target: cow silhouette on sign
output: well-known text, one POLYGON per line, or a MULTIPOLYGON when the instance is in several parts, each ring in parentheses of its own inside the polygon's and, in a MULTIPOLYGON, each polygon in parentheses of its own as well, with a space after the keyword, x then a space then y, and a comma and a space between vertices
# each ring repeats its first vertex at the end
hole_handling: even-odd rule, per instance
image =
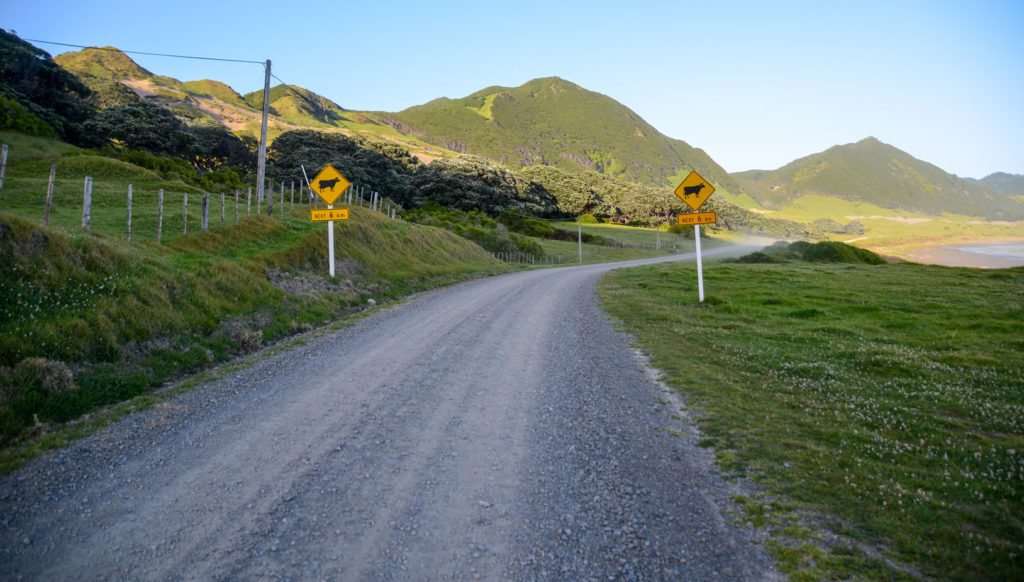
POLYGON ((684 187, 684 196, 693 196, 697 197, 705 186, 706 185, 702 183, 692 186, 688 186, 684 187))
POLYGON ((340 178, 336 178, 328 180, 325 179, 319 180, 318 185, 319 189, 322 190, 326 189, 332 191, 337 184, 340 180, 340 178))

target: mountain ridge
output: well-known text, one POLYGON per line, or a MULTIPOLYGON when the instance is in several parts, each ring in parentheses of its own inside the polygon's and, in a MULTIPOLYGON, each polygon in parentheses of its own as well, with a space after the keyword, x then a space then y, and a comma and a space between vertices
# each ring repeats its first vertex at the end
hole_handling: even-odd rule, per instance
MULTIPOLYGON (((302 87, 278 85, 270 89, 271 114, 269 132, 272 139, 286 130, 302 128, 339 132, 397 144, 427 162, 466 153, 485 157, 507 166, 549 165, 571 173, 591 171, 651 187, 672 188, 691 170, 696 170, 727 199, 772 210, 809 193, 868 202, 883 208, 929 213, 953 212, 995 219, 1024 219, 1024 199, 995 193, 984 181, 964 180, 871 137, 800 158, 777 169, 728 173, 703 150, 661 133, 629 108, 609 97, 556 76, 534 79, 516 87, 490 86, 460 98, 441 97, 397 112, 349 111, 330 99, 302 87)), ((238 134, 259 135, 263 90, 240 95, 227 85, 214 80, 182 82, 147 71, 112 46, 59 55, 56 62, 110 94, 112 86, 126 85, 142 98, 151 99, 173 111, 189 123, 221 123, 238 134)), ((131 95, 116 95, 107 100, 113 105, 131 95)))
POLYGON ((874 137, 869 137, 854 143, 834 146, 824 151, 800 158, 775 170, 756 170, 732 174, 744 191, 766 208, 779 208, 805 195, 823 195, 849 201, 867 202, 884 208, 934 214, 945 212, 978 216, 999 220, 1024 220, 1024 205, 978 184, 948 173, 932 164, 918 159, 903 151, 874 137))
POLYGON ((427 140, 456 152, 479 154, 510 165, 552 165, 569 171, 590 170, 646 185, 668 186, 671 178, 683 170, 698 169, 721 182, 724 188, 734 187, 728 173, 703 151, 683 141, 667 137, 626 106, 605 95, 590 91, 559 77, 545 77, 531 80, 517 87, 491 86, 461 98, 440 98, 389 115, 406 126, 417 128, 428 136, 427 140))
POLYGON ((981 179, 967 178, 967 180, 978 184, 1004 195, 1020 197, 1024 197, 1024 175, 1013 174, 1002 172, 995 172, 981 179))

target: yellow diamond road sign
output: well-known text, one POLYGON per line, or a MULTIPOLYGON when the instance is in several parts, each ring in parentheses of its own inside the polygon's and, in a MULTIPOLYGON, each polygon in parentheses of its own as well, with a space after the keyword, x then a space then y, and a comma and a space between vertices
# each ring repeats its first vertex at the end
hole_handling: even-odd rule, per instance
POLYGON ((329 163, 313 178, 309 185, 310 189, 323 199, 327 205, 332 205, 343 192, 350 186, 350 182, 329 163))
POLYGON ((708 198, 714 192, 715 188, 703 178, 696 171, 692 171, 679 185, 673 192, 693 210, 698 210, 700 207, 708 198))

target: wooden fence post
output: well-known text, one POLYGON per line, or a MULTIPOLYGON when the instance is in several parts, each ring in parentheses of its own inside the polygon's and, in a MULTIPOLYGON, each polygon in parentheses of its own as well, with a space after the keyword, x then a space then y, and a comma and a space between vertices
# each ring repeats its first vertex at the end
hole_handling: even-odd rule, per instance
POLYGON ((157 237, 157 241, 159 245, 162 241, 162 230, 164 198, 164 190, 159 188, 158 199, 158 214, 157 237))
POLYGON ((239 223, 238 205, 239 201, 239 193, 236 188, 234 195, 234 221, 236 225, 239 223))
POLYGON ((126 239, 129 243, 131 240, 132 212, 133 187, 130 183, 128 186, 127 205, 127 216, 126 235, 126 239))
POLYGON ((88 232, 90 219, 91 205, 92 183, 92 177, 85 177, 82 223, 82 229, 88 232))
POLYGON ((7 160, 9 148, 8 144, 2 144, 2 153, 0 153, 0 195, 2 195, 3 184, 6 167, 7 160))
POLYGON ((284 208, 284 196, 285 186, 282 181, 280 185, 279 209, 279 213, 283 218, 284 208))
POLYGON ((267 193, 267 216, 272 216, 273 204, 273 195, 274 191, 273 187, 272 180, 268 180, 269 188, 264 188, 267 193))
POLYGON ((252 188, 250 187, 248 188, 247 199, 247 217, 252 215, 251 214, 251 206, 252 192, 252 188))
POLYGON ((203 204, 204 208, 203 215, 203 224, 204 222, 203 232, 207 232, 209 228, 209 208, 210 194, 203 194, 203 204))
POLYGON ((183 195, 183 235, 187 235, 187 212, 188 198, 188 194, 186 191, 183 195))
POLYGON ((224 227, 225 225, 225 194, 221 192, 221 226, 224 227))
POLYGON ((290 211, 294 211, 295 201, 295 195, 294 182, 290 182, 290 211))
POLYGON ((56 164, 51 164, 50 173, 45 205, 44 226, 48 226, 50 212, 52 201, 53 188, 55 180, 56 164))

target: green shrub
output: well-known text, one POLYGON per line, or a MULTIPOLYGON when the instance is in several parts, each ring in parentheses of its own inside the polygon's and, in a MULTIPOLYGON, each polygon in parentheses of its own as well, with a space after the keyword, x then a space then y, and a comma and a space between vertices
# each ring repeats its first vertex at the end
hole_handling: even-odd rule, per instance
POLYGON ((741 257, 734 261, 739 263, 756 264, 783 263, 787 260, 776 254, 770 254, 758 251, 741 257))
POLYGON ((55 137, 56 133, 51 126, 30 112, 18 102, 5 96, 0 92, 0 129, 11 129, 28 135, 44 137, 55 137))
POLYGON ((858 263, 876 265, 885 263, 884 259, 872 252, 843 243, 834 241, 823 241, 803 248, 801 253, 805 261, 815 262, 858 263))
POLYGON ((547 238, 554 234, 556 229, 548 223, 539 220, 529 219, 520 221, 516 226, 515 232, 528 236, 543 238, 547 238))
POLYGON ((759 251, 738 258, 733 262, 744 263, 782 263, 792 261, 825 262, 877 265, 886 263, 884 259, 872 252, 844 243, 833 241, 825 241, 814 243, 803 241, 797 241, 790 243, 779 241, 759 251))
POLYGON ((418 209, 407 210, 403 214, 404 219, 411 222, 444 228, 475 243, 490 253, 518 252, 538 257, 544 256, 543 250, 539 245, 522 236, 507 232, 511 230, 516 230, 526 225, 525 229, 534 232, 562 232, 539 220, 525 218, 506 212, 500 216, 501 223, 479 211, 466 211, 446 208, 435 201, 429 201, 418 209))

